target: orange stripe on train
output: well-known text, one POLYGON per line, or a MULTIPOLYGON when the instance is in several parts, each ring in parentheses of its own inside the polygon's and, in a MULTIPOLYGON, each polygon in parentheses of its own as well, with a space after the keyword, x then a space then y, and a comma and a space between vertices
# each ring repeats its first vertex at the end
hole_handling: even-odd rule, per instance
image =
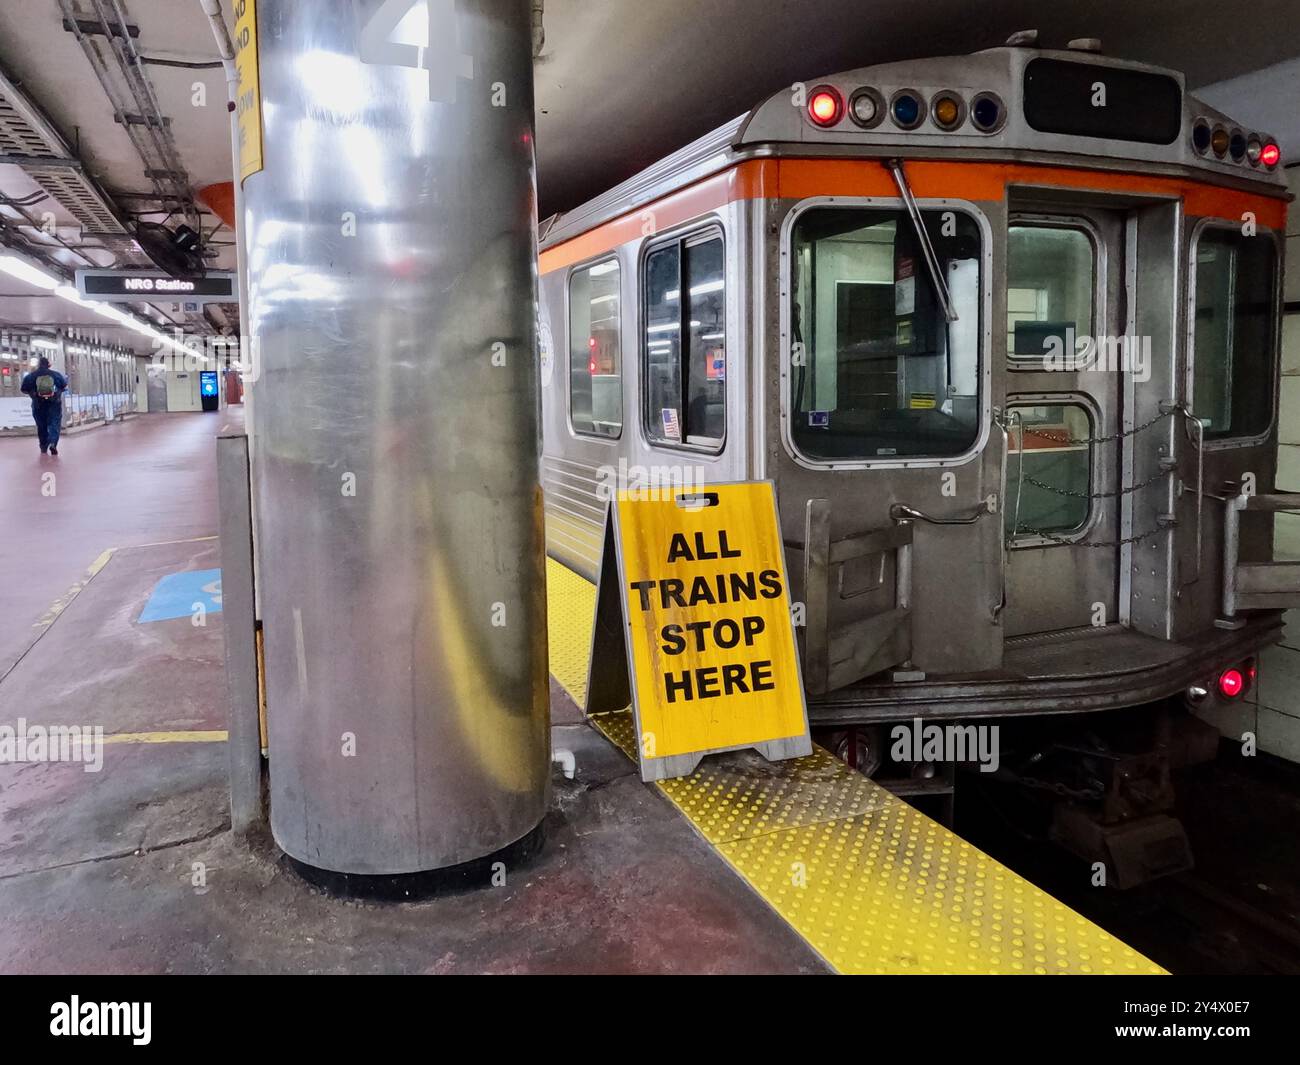
MULTIPOLYGON (((800 199, 816 196, 897 196, 892 177, 875 159, 769 159, 743 161, 720 173, 687 186, 542 252, 539 261, 542 275, 599 256, 627 242, 684 223, 736 201, 773 198, 800 199)), ((1238 221, 1249 210, 1259 224, 1279 231, 1285 226, 1286 204, 1282 199, 1182 179, 1122 172, 1022 164, 915 161, 907 164, 908 179, 917 198, 959 198, 979 202, 1001 202, 1009 186, 1071 188, 1183 200, 1187 215, 1238 221)))

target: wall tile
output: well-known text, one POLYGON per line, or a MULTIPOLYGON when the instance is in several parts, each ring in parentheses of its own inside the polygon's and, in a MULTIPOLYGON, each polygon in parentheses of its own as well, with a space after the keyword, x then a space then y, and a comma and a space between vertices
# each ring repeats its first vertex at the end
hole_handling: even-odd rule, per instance
POLYGON ((1295 762, 1300 762, 1300 718, 1290 716, 1261 706, 1258 716, 1258 748, 1262 751, 1295 762))
POLYGON ((1260 657, 1256 691, 1260 706, 1277 710, 1300 718, 1300 652, 1284 647, 1276 646, 1265 649, 1260 657))
POLYGON ((1300 514, 1280 513, 1274 516, 1274 561, 1300 561, 1300 514))

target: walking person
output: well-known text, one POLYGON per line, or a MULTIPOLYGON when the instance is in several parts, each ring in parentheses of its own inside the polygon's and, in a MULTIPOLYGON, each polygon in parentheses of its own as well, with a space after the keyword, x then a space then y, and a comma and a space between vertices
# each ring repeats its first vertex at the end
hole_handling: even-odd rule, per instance
POLYGON ((25 375, 21 383, 21 392, 31 397, 33 418, 36 423, 41 454, 49 453, 57 456, 62 414, 62 397, 68 386, 66 377, 51 368, 48 357, 41 356, 37 368, 25 375))

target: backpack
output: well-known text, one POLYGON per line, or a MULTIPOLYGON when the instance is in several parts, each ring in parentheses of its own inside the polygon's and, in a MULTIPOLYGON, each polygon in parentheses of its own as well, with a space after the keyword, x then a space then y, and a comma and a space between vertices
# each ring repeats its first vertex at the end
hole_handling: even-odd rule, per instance
POLYGON ((48 400, 56 397, 57 391, 54 377, 49 374, 42 374, 36 378, 35 385, 36 393, 40 398, 48 400))

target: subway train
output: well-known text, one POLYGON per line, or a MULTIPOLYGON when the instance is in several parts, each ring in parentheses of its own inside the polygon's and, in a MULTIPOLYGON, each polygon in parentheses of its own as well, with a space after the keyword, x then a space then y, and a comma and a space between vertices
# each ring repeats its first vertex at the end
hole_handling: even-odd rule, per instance
POLYGON ((867 67, 795 85, 600 196, 539 226, 544 495, 548 554, 592 580, 598 576, 609 487, 770 479, 777 491, 811 725, 836 752, 868 773, 881 768, 882 728, 895 721, 1036 721, 1033 743, 1001 770, 1056 796, 1105 803, 1126 822, 1168 805, 1169 722, 1163 715, 1142 743, 1096 733, 1118 711, 1182 697, 1208 708, 1243 698, 1254 679, 1256 654, 1281 634, 1281 609, 1300 601, 1300 564, 1272 563, 1272 513, 1296 504, 1274 490, 1283 236, 1289 198, 1276 141, 1195 99, 1178 72, 1106 57, 1092 39, 1049 51, 1028 36, 979 53, 867 67))

